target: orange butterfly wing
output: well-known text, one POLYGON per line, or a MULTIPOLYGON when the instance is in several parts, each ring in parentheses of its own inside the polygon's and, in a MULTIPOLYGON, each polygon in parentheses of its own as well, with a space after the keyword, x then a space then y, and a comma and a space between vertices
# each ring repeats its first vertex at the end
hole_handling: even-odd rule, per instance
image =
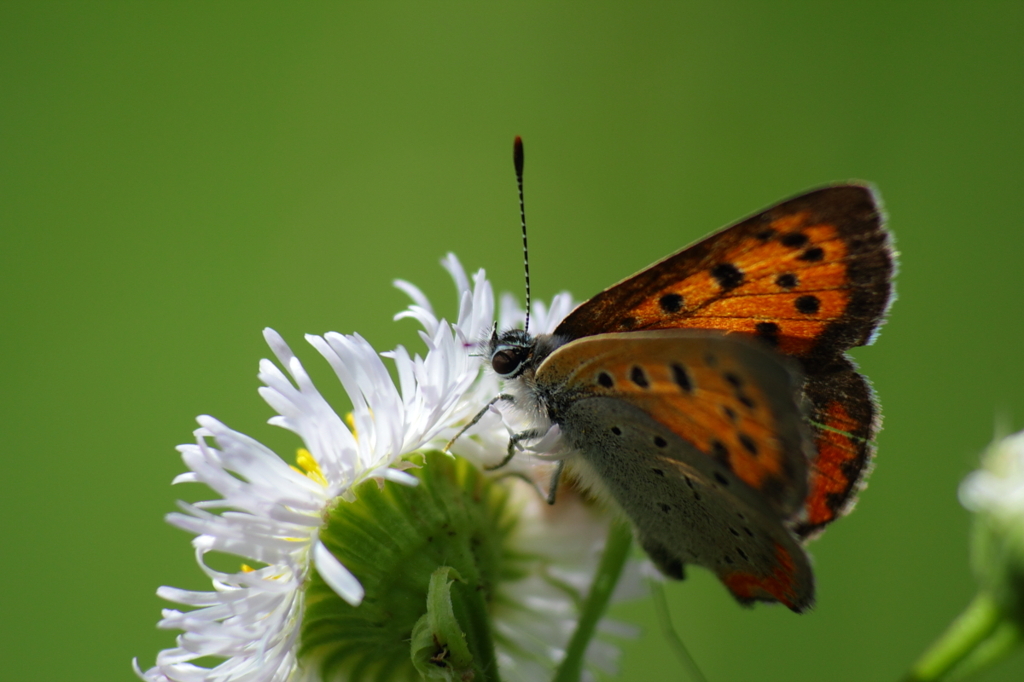
POLYGON ((839 351, 868 342, 881 321, 891 295, 892 257, 877 201, 867 186, 842 185, 813 191, 781 203, 697 242, 602 292, 574 310, 554 332, 571 339, 598 333, 652 329, 687 328, 711 329, 757 335, 787 355, 830 360, 839 351))
POLYGON ((813 575, 806 555, 788 530, 799 517, 807 492, 807 471, 811 442, 799 397, 801 376, 789 362, 753 342, 691 329, 592 335, 561 346, 543 361, 535 375, 537 389, 547 397, 550 413, 580 452, 571 467, 584 483, 612 494, 634 522, 642 547, 666 575, 682 579, 684 563, 695 563, 712 569, 740 602, 777 601, 800 613, 813 603, 813 575))
POLYGON ((812 461, 807 523, 797 529, 802 536, 810 535, 848 509, 869 465, 880 418, 870 387, 843 352, 848 348, 869 343, 880 326, 892 296, 893 255, 877 199, 868 187, 850 184, 824 188, 790 199, 714 234, 607 289, 578 307, 555 329, 555 335, 570 339, 612 332, 688 328, 737 333, 758 337, 780 352, 799 358, 806 376, 805 392, 811 400, 818 455, 812 461))

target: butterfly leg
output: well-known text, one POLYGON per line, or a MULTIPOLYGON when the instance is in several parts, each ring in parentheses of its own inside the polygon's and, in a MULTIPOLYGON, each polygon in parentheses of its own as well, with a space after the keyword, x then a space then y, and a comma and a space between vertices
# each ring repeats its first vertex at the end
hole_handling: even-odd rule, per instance
POLYGON ((507 451, 506 455, 501 462, 494 466, 485 467, 485 470, 490 471, 499 469, 507 465, 515 455, 517 450, 516 446, 522 441, 542 436, 545 432, 531 429, 526 431, 520 432, 513 435, 509 440, 507 451))
POLYGON ((546 500, 549 505, 554 505, 559 481, 565 466, 565 459, 560 459, 557 463, 556 467, 553 471, 546 500))
MULTIPOLYGON (((469 429, 478 423, 494 404, 505 399, 510 402, 514 402, 514 396, 507 394, 499 394, 485 405, 472 419, 469 423, 462 428, 443 448, 443 452, 447 453, 455 442, 469 429)), ((503 466, 508 461, 506 460, 502 462, 503 466)))
POLYGON ((565 460, 558 460, 557 465, 553 472, 550 481, 549 489, 546 494, 537 483, 531 478, 521 472, 511 472, 498 476, 501 478, 506 476, 518 478, 526 482, 536 491, 538 495, 550 505, 554 505, 555 501, 558 484, 565 465, 565 460))
POLYGON ((537 494, 540 499, 545 501, 549 498, 546 492, 531 478, 522 472, 515 471, 511 471, 499 475, 495 477, 495 480, 507 478, 516 478, 521 480, 528 484, 537 494))

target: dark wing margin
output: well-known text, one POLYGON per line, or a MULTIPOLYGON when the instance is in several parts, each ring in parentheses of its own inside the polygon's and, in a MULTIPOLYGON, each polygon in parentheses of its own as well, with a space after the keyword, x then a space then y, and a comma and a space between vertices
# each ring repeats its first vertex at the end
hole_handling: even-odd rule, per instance
POLYGON ((816 365, 825 366, 831 365, 839 351, 872 343, 885 319, 894 297, 893 279, 896 268, 891 236, 884 225, 885 217, 878 194, 871 187, 850 185, 831 189, 832 199, 822 207, 822 217, 836 225, 847 248, 847 285, 850 296, 844 316, 828 325, 803 359, 804 365, 810 372, 816 365))

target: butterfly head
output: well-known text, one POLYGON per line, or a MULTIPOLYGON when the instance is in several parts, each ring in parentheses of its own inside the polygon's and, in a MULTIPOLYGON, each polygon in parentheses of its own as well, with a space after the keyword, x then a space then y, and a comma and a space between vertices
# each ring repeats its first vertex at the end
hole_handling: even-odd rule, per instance
POLYGON ((504 380, 510 380, 519 377, 531 364, 537 342, 537 338, 523 330, 513 329, 498 334, 496 330, 492 333, 489 350, 489 355, 492 369, 504 380))

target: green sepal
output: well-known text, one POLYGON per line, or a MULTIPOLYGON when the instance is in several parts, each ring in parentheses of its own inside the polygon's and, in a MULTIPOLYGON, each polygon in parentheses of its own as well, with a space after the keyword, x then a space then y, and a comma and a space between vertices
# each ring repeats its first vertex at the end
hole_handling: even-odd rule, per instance
POLYGON ((453 580, 448 580, 449 576, 462 582, 461 576, 453 568, 445 566, 437 569, 431 577, 427 597, 427 612, 417 622, 412 631, 411 656, 413 665, 424 678, 457 682, 475 676, 472 664, 473 660, 463 631, 454 614, 451 591, 453 580))

